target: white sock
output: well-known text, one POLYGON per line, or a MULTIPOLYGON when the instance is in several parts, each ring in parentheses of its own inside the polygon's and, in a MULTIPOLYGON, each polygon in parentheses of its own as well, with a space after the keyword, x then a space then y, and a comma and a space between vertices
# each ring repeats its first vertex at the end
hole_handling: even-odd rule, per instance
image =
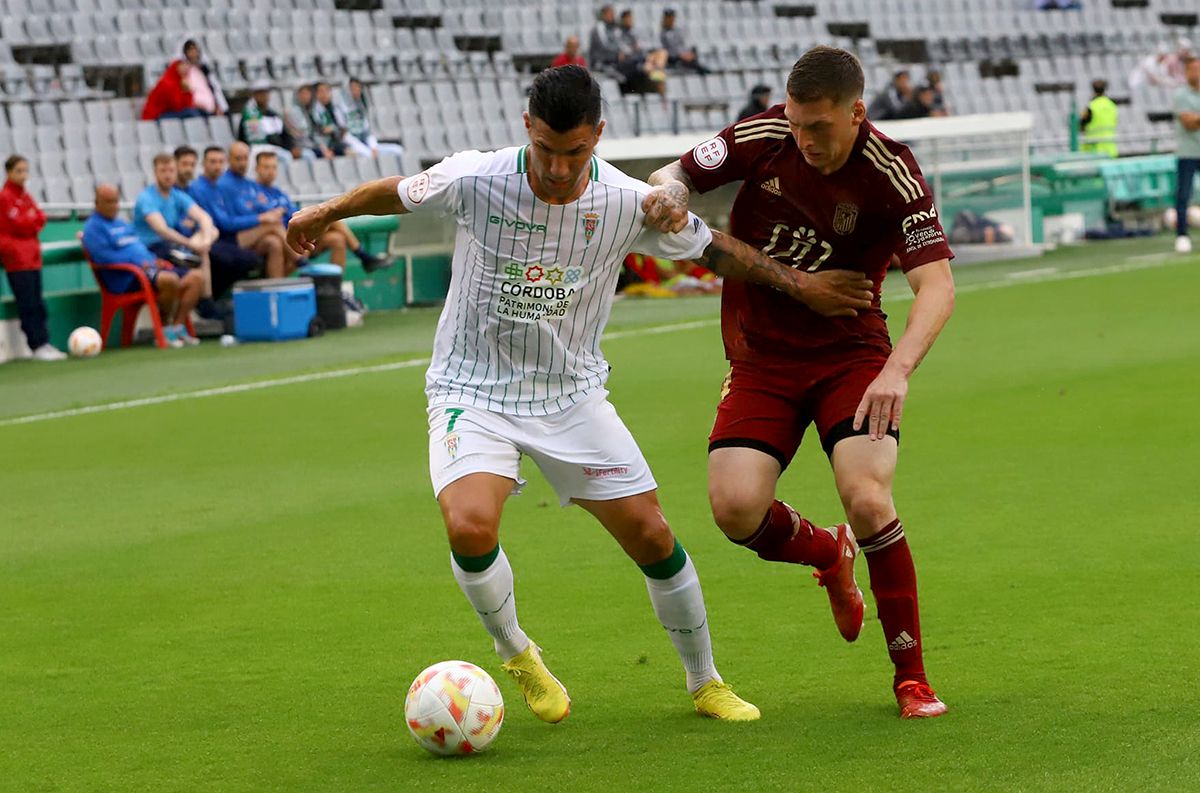
POLYGON ((513 572, 502 547, 497 557, 487 569, 481 572, 469 572, 461 568, 452 555, 452 568, 455 579, 478 615, 485 628, 493 639, 496 652, 506 662, 526 649, 531 642, 518 624, 516 611, 513 572))
POLYGON ((688 691, 693 693, 708 682, 721 680, 714 664, 706 610, 696 569, 689 556, 683 567, 673 576, 667 579, 646 578, 646 585, 655 614, 667 632, 679 655, 686 672, 688 691))

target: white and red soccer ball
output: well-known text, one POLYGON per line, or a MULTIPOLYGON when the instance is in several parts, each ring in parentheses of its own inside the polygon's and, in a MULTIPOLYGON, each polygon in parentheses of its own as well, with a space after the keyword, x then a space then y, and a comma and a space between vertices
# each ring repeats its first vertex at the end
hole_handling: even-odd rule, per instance
POLYGON ((489 746, 499 732, 504 719, 504 706, 502 696, 495 682, 483 669, 464 661, 452 660, 434 664, 420 673, 409 688, 404 707, 406 723, 416 742, 425 749, 436 755, 465 755, 481 752, 489 746))
POLYGON ((70 335, 68 341, 68 350, 71 356, 78 358, 89 358, 98 355, 103 347, 103 342, 98 332, 93 328, 86 326, 82 326, 75 329, 70 335))

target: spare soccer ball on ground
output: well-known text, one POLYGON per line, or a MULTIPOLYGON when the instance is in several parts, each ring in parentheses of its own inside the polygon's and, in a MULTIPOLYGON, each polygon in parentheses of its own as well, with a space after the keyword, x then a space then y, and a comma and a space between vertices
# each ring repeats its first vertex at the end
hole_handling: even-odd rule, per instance
POLYGON ((86 326, 77 327, 70 335, 68 342, 68 348, 70 355, 74 357, 87 358, 94 357, 101 352, 103 345, 100 334, 93 328, 86 326))
POLYGON ((432 665, 420 673, 409 688, 404 707, 407 726, 417 743, 433 754, 445 756, 477 753, 487 748, 500 731, 504 715, 503 699, 495 682, 483 669, 464 661, 451 660, 432 665))

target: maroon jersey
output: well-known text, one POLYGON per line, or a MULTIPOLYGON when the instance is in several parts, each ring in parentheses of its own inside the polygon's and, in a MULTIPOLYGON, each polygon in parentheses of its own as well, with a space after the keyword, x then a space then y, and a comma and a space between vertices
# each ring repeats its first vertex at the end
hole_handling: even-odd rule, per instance
POLYGON ((728 279, 722 295, 722 330, 728 359, 745 361, 794 357, 836 345, 865 345, 891 351, 885 315, 880 308, 881 285, 894 253, 905 272, 928 263, 952 257, 928 187, 909 148, 880 134, 869 122, 864 121, 847 164, 825 177, 805 161, 791 134, 781 104, 731 126, 682 156, 681 164, 701 194, 731 181, 744 180, 731 211, 731 234, 780 261, 808 271, 839 269, 861 271, 874 282, 875 303, 856 317, 825 318, 794 299, 770 287, 728 279))

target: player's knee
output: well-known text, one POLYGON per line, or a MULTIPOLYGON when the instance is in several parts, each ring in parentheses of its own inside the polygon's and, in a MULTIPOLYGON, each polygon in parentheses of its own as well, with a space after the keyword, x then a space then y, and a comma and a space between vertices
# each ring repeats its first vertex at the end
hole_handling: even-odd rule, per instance
POLYGON ((843 495, 843 500, 849 520, 857 533, 865 532, 870 533, 880 528, 895 517, 895 509, 891 494, 887 488, 875 483, 867 483, 851 489, 843 495))
POLYGON ((457 553, 469 556, 480 556, 488 553, 498 545, 498 516, 490 516, 479 510, 467 509, 451 510, 446 514, 445 519, 448 538, 452 549, 457 553))
POLYGON ((710 506, 715 524, 729 537, 742 538, 754 532, 761 524, 770 503, 762 504, 756 499, 748 499, 744 495, 713 487, 710 491, 710 506))
POLYGON ((638 564, 653 564, 670 556, 674 549, 675 539, 664 516, 658 509, 638 519, 625 546, 629 554, 638 564))

